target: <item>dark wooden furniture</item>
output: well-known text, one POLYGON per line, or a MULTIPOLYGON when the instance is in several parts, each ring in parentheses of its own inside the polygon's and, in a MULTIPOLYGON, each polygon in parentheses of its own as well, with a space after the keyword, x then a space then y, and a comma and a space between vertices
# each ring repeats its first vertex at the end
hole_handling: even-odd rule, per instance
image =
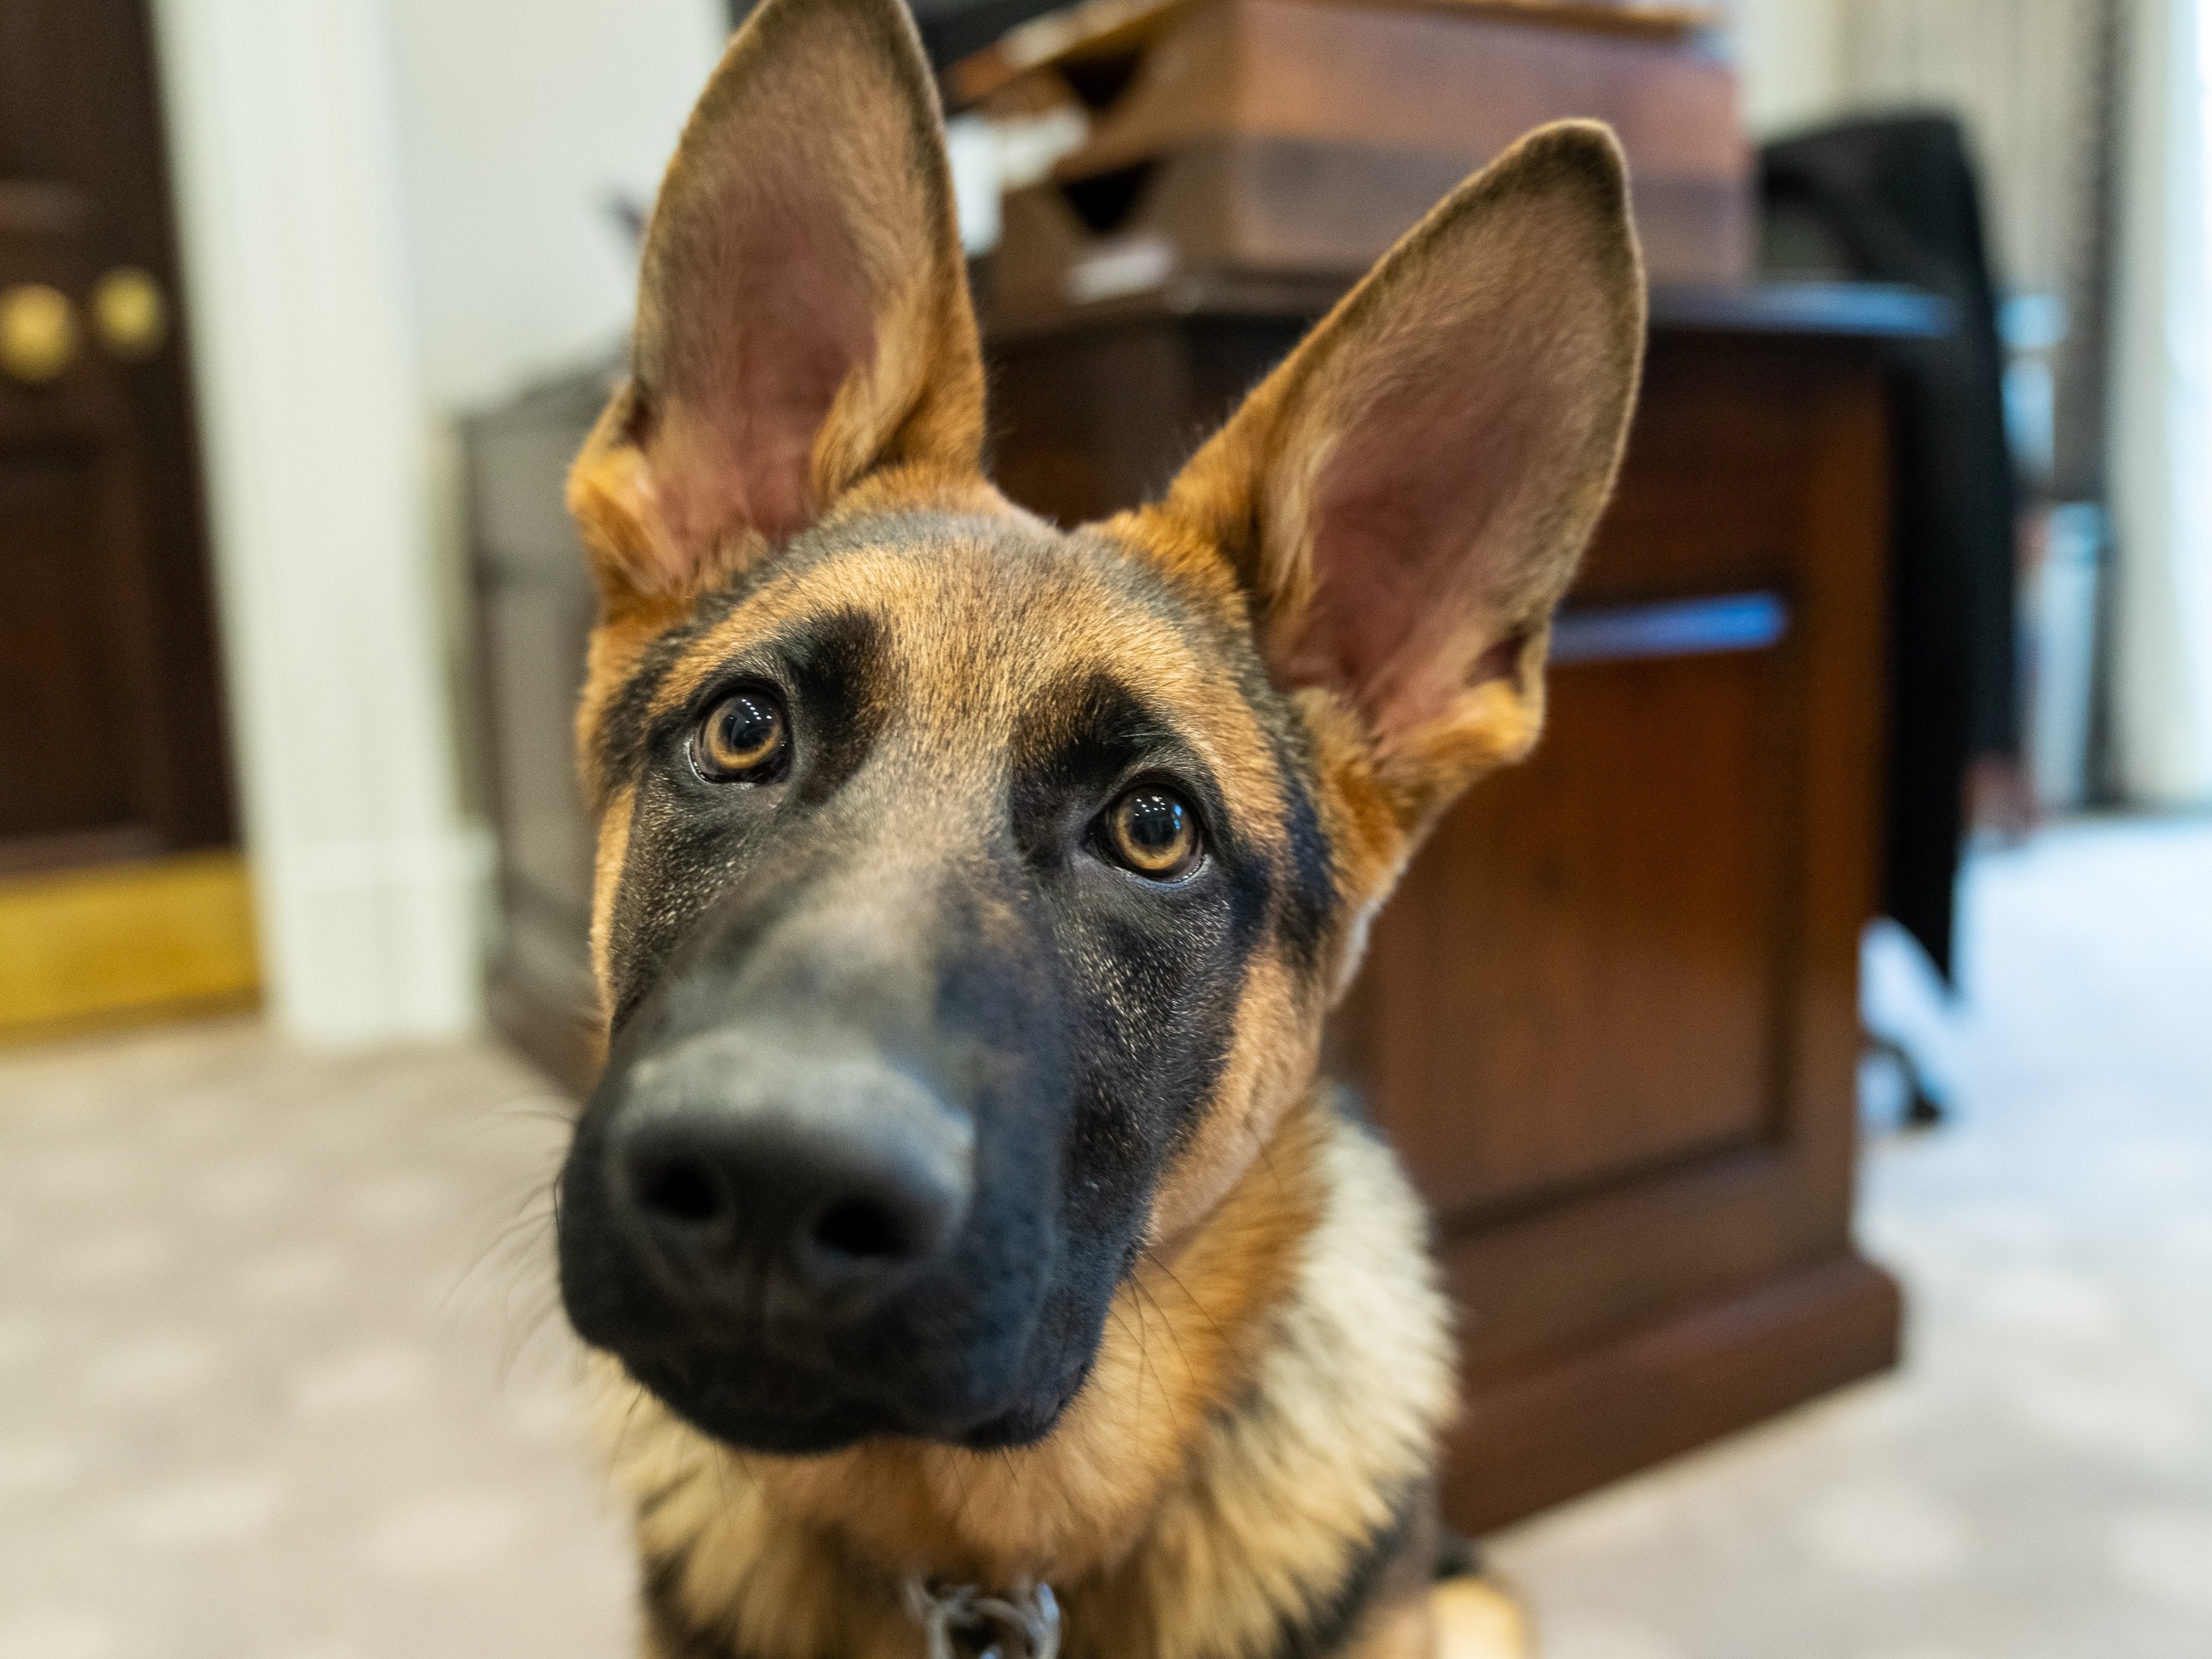
MULTIPOLYGON (((1334 1031, 1334 1057, 1395 1138, 1438 1216, 1446 1273, 1462 1308, 1468 1411, 1453 1443, 1445 1501, 1457 1525, 1482 1531, 1890 1364, 1899 1339, 1896 1287, 1851 1244, 1857 936, 1875 896, 1887 465, 1882 340, 1934 325, 1926 303, 1881 290, 1807 289, 1659 296, 1643 401, 1623 478, 1560 630, 1546 743, 1531 763, 1485 783, 1441 826, 1375 933, 1367 969, 1334 1031)), ((502 1026, 572 1087, 589 1082, 588 836, 575 795, 568 727, 593 603, 558 483, 607 390, 592 376, 473 422, 469 440, 503 907, 492 1006, 502 1026)), ((997 475, 1013 496, 1067 521, 1103 514, 1164 486, 1185 453, 1327 303, 1325 292, 1186 285, 1076 327, 991 343, 997 475)))
POLYGON ((15 349, 0 351, 0 876, 228 845, 234 836, 196 446, 177 306, 176 258, 149 23, 143 0, 0 0, 0 339, 15 349))
POLYGON ((480 727, 490 805, 499 848, 497 927, 487 975, 488 1007, 492 1020, 523 1051, 575 1093, 588 1090, 599 1067, 597 1005, 586 947, 592 886, 592 838, 574 763, 573 716, 583 684, 586 644, 597 607, 582 547, 564 508, 564 475, 611 389, 608 374, 592 372, 537 391, 465 423, 465 434, 479 659, 480 727))
MULTIPOLYGON (((1827 289, 1658 296, 1644 393, 1620 488, 1570 599, 1554 659, 1548 732, 1532 762, 1484 783, 1440 825, 1376 930, 1365 969, 1334 1032, 1337 1066, 1362 1088, 1437 1214, 1445 1273, 1462 1313, 1467 1413, 1453 1440, 1444 1497, 1454 1523, 1480 1532, 1892 1364, 1899 1333, 1897 1287, 1852 1245, 1857 939, 1877 896, 1888 455, 1881 340, 1936 325, 1928 303, 1896 293, 1827 289)), ((1129 504, 1162 486, 1186 452, 1316 314, 1326 296, 1285 287, 1187 289, 1174 311, 1156 308, 993 344, 998 478, 1016 499, 1070 522, 1129 504)))

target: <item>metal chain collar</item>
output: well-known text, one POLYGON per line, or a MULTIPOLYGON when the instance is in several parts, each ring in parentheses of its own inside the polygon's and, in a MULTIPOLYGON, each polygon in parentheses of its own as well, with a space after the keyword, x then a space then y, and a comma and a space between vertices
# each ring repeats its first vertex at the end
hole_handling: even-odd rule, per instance
POLYGON ((1060 1614, 1052 1589, 1043 1583, 1022 1587, 1007 1598, 987 1595, 975 1585, 945 1586, 928 1584, 917 1576, 904 1582, 904 1597, 908 1611, 923 1627, 927 1642, 927 1659, 1057 1659, 1060 1640, 1060 1614))

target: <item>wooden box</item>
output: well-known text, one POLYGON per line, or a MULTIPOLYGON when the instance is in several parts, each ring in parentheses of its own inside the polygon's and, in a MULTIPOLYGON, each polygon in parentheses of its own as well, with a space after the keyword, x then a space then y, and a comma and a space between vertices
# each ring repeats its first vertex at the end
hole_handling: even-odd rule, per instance
POLYGON ((1532 128, 1566 116, 1604 118, 1619 132, 1632 164, 1638 222, 1655 282, 1724 285, 1747 280, 1753 254, 1751 157, 1739 125, 1734 70, 1682 23, 1593 26, 1589 19, 1645 15, 1586 6, 1382 5, 1348 0, 1178 0, 1086 37, 1069 21, 1076 42, 1050 59, 1009 75, 1005 61, 955 66, 955 89, 996 85, 983 106, 1007 114, 1079 105, 1089 112, 1089 137, 1041 183, 1009 193, 993 278, 996 315, 1009 325, 1032 325, 1200 274, 1352 277, 1364 269, 1451 188, 1532 128))

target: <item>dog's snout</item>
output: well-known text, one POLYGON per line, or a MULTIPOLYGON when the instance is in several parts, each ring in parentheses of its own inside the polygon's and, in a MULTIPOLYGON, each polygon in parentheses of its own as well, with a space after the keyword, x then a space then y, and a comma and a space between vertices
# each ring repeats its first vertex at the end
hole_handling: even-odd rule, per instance
POLYGON ((743 1121, 708 1109, 657 1124, 632 1138, 626 1158, 630 1205, 666 1263, 692 1289, 737 1295, 748 1270, 785 1278, 808 1292, 845 1292, 888 1282, 935 1257, 948 1243, 964 1209, 964 1194, 945 1173, 911 1154, 895 1136, 811 1132, 797 1126, 743 1121))
POLYGON ((972 1133, 965 1118, 905 1074, 873 1062, 773 1064, 755 1054, 738 1068, 694 1063, 640 1097, 617 1146, 616 1188, 668 1288, 684 1300, 728 1310, 757 1304, 781 1317, 831 1322, 860 1315, 949 1251, 969 1211, 972 1133))

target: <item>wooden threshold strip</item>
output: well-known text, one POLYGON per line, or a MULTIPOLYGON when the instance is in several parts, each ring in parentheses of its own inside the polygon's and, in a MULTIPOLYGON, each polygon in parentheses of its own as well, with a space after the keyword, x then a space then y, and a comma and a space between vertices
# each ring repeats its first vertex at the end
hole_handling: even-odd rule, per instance
POLYGON ((257 998, 260 981, 246 861, 234 851, 215 851, 0 880, 0 1042, 41 1037, 116 1021, 250 1006, 257 998))

